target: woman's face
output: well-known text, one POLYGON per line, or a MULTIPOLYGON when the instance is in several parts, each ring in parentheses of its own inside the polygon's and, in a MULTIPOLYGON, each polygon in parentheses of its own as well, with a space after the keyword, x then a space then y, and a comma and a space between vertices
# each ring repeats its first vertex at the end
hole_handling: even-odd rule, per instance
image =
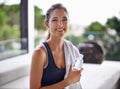
POLYGON ((49 21, 48 21, 47 25, 50 31, 50 36, 59 37, 64 37, 64 36, 67 31, 68 27, 68 14, 63 10, 65 9, 56 9, 52 12, 51 12, 49 21))

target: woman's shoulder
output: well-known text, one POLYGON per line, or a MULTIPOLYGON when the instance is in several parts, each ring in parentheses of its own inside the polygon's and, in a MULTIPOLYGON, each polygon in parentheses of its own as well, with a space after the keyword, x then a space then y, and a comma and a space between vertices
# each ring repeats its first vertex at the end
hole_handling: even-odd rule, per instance
POLYGON ((41 43, 40 45, 36 47, 32 55, 32 62, 31 60, 32 64, 32 67, 36 69, 41 67, 42 69, 44 67, 46 63, 46 57, 47 59, 46 54, 46 52, 44 47, 41 43))
POLYGON ((46 52, 45 48, 43 44, 41 44, 37 46, 34 51, 32 57, 33 55, 33 59, 39 59, 47 57, 46 56, 46 52))
POLYGON ((40 45, 36 46, 34 52, 40 53, 38 52, 43 52, 45 49, 43 44, 38 44, 40 45))

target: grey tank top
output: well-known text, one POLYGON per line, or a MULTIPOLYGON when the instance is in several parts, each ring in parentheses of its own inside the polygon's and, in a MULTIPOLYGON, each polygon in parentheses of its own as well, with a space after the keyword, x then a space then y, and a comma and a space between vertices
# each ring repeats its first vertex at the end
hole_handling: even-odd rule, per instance
POLYGON ((47 42, 43 42, 43 43, 46 48, 48 56, 48 63, 47 67, 43 70, 43 76, 42 77, 41 86, 47 86, 53 84, 54 84, 63 80, 65 75, 66 69, 64 68, 58 68, 55 63, 54 60, 53 55, 49 46, 47 42))

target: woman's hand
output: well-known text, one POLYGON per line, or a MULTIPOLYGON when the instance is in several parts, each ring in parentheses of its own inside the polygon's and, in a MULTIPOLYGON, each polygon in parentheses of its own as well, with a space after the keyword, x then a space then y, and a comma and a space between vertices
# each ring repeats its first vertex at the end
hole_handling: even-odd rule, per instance
POLYGON ((81 70, 76 70, 72 68, 72 65, 70 65, 69 74, 68 72, 67 81, 71 84, 72 84, 80 81, 81 73, 83 69, 82 67, 81 70))

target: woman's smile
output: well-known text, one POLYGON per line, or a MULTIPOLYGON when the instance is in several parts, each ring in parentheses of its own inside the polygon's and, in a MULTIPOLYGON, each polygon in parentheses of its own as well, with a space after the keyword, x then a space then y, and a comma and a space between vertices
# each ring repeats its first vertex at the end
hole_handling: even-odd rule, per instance
POLYGON ((64 32, 64 29, 57 29, 58 32, 64 32))

